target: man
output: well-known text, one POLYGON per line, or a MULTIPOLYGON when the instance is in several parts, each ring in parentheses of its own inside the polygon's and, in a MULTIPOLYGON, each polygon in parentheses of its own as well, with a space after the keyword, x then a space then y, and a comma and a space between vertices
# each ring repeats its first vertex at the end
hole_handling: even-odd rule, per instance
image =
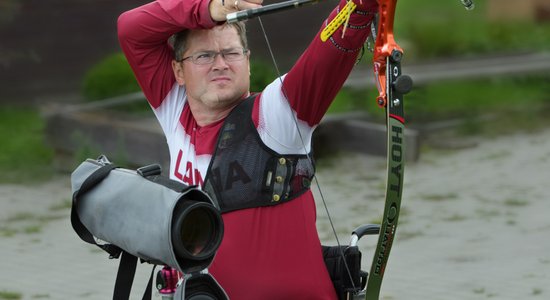
MULTIPOLYGON (((209 270, 232 299, 335 299, 336 295, 323 261, 320 243, 315 225, 316 213, 314 199, 308 187, 314 171, 310 158, 312 133, 349 74, 369 33, 370 23, 378 4, 373 0, 353 0, 359 7, 350 17, 349 26, 343 36, 341 26, 325 43, 317 36, 295 65, 286 75, 270 84, 260 93, 251 95, 249 90, 250 56, 243 25, 224 24, 226 13, 261 6, 262 0, 158 0, 122 14, 117 22, 121 46, 166 136, 171 158, 170 177, 190 185, 200 185, 220 206, 225 226, 224 239, 209 270), (174 43, 167 42, 174 35, 174 43)), ((324 27, 347 2, 341 1, 338 8, 333 11, 324 27)))

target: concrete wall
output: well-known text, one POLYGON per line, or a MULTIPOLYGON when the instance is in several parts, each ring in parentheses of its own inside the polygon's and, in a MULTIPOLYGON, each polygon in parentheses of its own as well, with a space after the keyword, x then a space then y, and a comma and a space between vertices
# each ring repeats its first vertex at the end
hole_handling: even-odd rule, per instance
POLYGON ((97 0, 3 0, 5 7, 9 7, 9 13, 3 13, 0 25, 0 58, 0 102, 33 102, 45 97, 78 93, 83 75, 89 68, 104 56, 118 50, 118 44, 116 36, 116 18, 123 10, 147 1, 141 0, 119 0, 115 1, 97 0))

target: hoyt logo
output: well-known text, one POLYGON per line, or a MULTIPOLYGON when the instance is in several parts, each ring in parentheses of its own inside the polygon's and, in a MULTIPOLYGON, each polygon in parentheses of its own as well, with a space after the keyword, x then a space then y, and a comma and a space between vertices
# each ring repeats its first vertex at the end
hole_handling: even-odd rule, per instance
POLYGON ((392 182, 390 185, 390 191, 395 192, 398 197, 402 196, 401 195, 402 187, 402 176, 403 146, 403 128, 398 126, 392 126, 392 133, 391 154, 392 164, 391 171, 393 178, 392 182))
POLYGON ((374 273, 378 275, 383 275, 386 266, 387 258, 393 242, 398 214, 398 204, 396 200, 400 198, 402 189, 403 138, 403 128, 398 126, 392 126, 391 131, 390 156, 391 160, 390 177, 388 192, 388 199, 392 199, 384 217, 383 224, 385 227, 383 234, 380 238, 382 238, 382 242, 376 258, 374 273))

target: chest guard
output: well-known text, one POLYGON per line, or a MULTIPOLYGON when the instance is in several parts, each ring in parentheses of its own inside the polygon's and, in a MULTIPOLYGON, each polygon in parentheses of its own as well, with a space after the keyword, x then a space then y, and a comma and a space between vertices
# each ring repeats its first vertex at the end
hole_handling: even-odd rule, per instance
POLYGON ((251 96, 233 109, 224 122, 219 134, 216 147, 205 177, 203 188, 219 206, 222 213, 241 209, 275 205, 289 201, 304 193, 309 189, 314 173, 314 167, 307 155, 281 155, 269 148, 262 142, 252 120, 252 112, 255 96, 251 96))

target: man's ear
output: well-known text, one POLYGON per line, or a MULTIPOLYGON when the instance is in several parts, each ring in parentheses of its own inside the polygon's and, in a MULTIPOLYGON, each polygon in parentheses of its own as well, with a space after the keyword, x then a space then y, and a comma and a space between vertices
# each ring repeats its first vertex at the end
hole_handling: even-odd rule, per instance
POLYGON ((250 59, 250 53, 251 53, 249 49, 247 55, 248 64, 248 68, 249 76, 251 75, 251 68, 250 64, 251 66, 250 59))
POLYGON ((175 61, 177 60, 172 60, 172 67, 176 81, 178 84, 179 85, 184 85, 185 82, 184 77, 183 63, 179 62, 175 61))

